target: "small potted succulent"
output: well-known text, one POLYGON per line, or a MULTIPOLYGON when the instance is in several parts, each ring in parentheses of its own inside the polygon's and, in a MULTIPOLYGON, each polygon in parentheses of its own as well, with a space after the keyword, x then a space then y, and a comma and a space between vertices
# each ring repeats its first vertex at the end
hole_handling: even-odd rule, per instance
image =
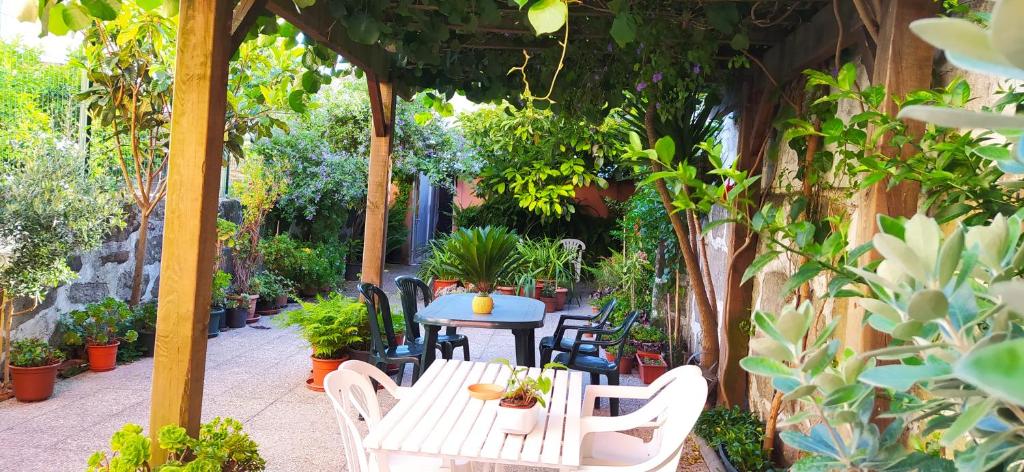
POLYGON ((553 380, 551 376, 546 375, 549 370, 558 368, 565 369, 564 365, 557 363, 549 363, 544 366, 537 377, 532 377, 527 374, 529 368, 514 366, 508 359, 497 359, 494 361, 500 363, 510 370, 510 376, 504 394, 500 401, 496 418, 496 426, 510 434, 526 434, 532 431, 535 426, 541 408, 546 408, 545 395, 549 393, 552 387, 553 380))
POLYGON ((645 352, 639 351, 636 354, 636 365, 638 366, 641 381, 646 384, 650 384, 656 380, 667 371, 667 364, 662 355, 658 353, 645 352))
POLYGON ((52 347, 46 342, 37 338, 28 338, 12 342, 10 367, 13 386, 13 392, 16 399, 22 402, 34 402, 48 399, 52 395, 59 365, 64 359, 64 354, 59 350, 52 347))
POLYGON ((326 298, 318 296, 316 302, 300 302, 300 309, 287 312, 275 318, 275 323, 280 327, 298 327, 300 335, 312 346, 312 376, 307 382, 309 388, 316 391, 323 391, 323 379, 330 372, 336 370, 341 363, 348 359, 348 351, 349 347, 363 340, 359 327, 366 324, 366 306, 355 299, 335 293, 326 298))
POLYGON ((190 437, 182 426, 174 425, 164 426, 156 437, 160 448, 166 452, 165 462, 159 466, 151 465, 151 438, 143 432, 143 428, 135 424, 125 424, 113 437, 110 442, 112 449, 109 454, 104 451, 96 451, 88 458, 88 470, 98 472, 168 470, 198 470, 244 472, 260 472, 266 470, 266 463, 259 453, 257 443, 244 433, 242 423, 230 418, 217 417, 201 426, 197 438, 190 437))
POLYGON ((220 332, 220 327, 225 316, 225 308, 227 301, 227 291, 231 284, 232 279, 231 275, 221 270, 217 270, 213 278, 211 296, 211 300, 210 321, 208 327, 208 337, 218 337, 220 332))
POLYGON ((477 314, 490 314, 495 304, 489 293, 500 278, 511 271, 518 261, 517 246, 520 238, 514 233, 502 227, 475 228, 463 228, 449 236, 445 244, 449 259, 440 263, 441 269, 454 275, 465 283, 472 284, 478 292, 472 303, 473 312, 477 314))
POLYGON ((133 314, 127 303, 113 298, 108 297, 101 302, 89 305, 83 310, 77 310, 68 314, 69 325, 74 328, 65 333, 65 343, 71 345, 85 344, 90 370, 94 372, 103 372, 116 369, 116 364, 118 347, 122 339, 127 342, 134 342, 139 334, 133 330, 126 331, 123 336, 119 337, 118 332, 118 326, 132 318, 133 314))

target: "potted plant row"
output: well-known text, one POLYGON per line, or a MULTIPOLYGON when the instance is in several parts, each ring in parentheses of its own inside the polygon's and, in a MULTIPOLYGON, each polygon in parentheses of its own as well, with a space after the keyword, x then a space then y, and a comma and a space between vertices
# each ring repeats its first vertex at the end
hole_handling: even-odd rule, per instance
POLYGON ((319 295, 315 302, 300 302, 300 308, 285 313, 275 318, 275 324, 280 327, 298 327, 300 336, 309 343, 313 351, 311 356, 312 368, 312 377, 306 382, 310 389, 323 392, 323 379, 330 372, 336 370, 341 363, 348 359, 349 347, 365 339, 359 330, 362 325, 367 325, 365 305, 356 300, 334 292, 327 299, 319 295))
POLYGON ((94 372, 104 372, 116 369, 118 347, 122 341, 135 342, 138 336, 137 332, 131 329, 121 334, 118 327, 133 317, 133 312, 126 302, 108 297, 99 303, 88 305, 85 309, 73 311, 67 315, 68 321, 64 324, 69 328, 64 334, 64 342, 71 346, 85 345, 90 370, 94 372))
POLYGON ((250 282, 250 288, 260 296, 256 308, 257 313, 262 316, 273 315, 278 313, 287 305, 289 292, 291 291, 291 282, 282 276, 270 271, 264 271, 255 275, 250 282))
POLYGON ((28 338, 12 342, 10 367, 14 395, 17 400, 23 402, 33 402, 45 400, 52 396, 57 375, 58 368, 65 357, 63 352, 50 346, 47 342, 37 338, 28 338))
POLYGON ((225 314, 226 310, 228 290, 231 284, 232 279, 231 275, 221 270, 217 270, 214 275, 212 282, 211 293, 211 300, 210 319, 208 327, 208 336, 210 338, 219 336, 222 324, 227 328, 225 314))
POLYGON ((631 342, 636 348, 636 365, 639 369, 641 381, 646 384, 650 384, 667 371, 667 364, 663 356, 666 339, 666 335, 659 329, 650 325, 643 325, 632 328, 631 337, 631 342))

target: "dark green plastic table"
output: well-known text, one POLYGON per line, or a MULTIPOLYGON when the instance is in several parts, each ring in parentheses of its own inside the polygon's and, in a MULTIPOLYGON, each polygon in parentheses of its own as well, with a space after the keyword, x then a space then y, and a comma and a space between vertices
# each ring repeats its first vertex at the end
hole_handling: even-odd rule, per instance
POLYGON ((440 297, 416 313, 415 320, 424 326, 426 330, 421 370, 425 371, 434 360, 438 333, 442 327, 464 327, 511 330, 515 337, 517 365, 535 367, 536 357, 534 346, 535 342, 535 329, 544 326, 544 303, 532 298, 492 294, 494 306, 491 314, 474 314, 472 308, 472 300, 476 294, 454 294, 440 297))

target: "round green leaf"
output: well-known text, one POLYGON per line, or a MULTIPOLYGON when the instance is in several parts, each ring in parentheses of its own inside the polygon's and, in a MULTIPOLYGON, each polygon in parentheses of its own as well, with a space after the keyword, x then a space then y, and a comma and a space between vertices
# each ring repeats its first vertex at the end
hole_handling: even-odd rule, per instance
POLYGON ((377 20, 365 13, 357 13, 349 18, 347 22, 349 37, 356 42, 369 45, 374 44, 378 41, 380 34, 380 24, 377 20))
POLYGON ((319 76, 316 72, 312 71, 307 71, 302 74, 301 79, 301 84, 304 91, 311 94, 316 93, 320 88, 321 84, 319 76))
POLYGON ((91 19, 88 14, 88 11, 82 6, 78 4, 69 4, 63 11, 63 20, 71 30, 78 31, 87 28, 91 23, 91 19))
POLYGON ((147 11, 153 10, 159 7, 163 4, 163 0, 137 0, 138 5, 142 8, 147 11))
POLYGON ((740 361, 740 366, 744 369, 753 374, 767 376, 771 377, 782 376, 788 377, 792 376, 792 370, 779 361, 770 358, 757 356, 748 356, 740 361))
POLYGON ((305 92, 302 90, 293 90, 288 96, 288 103, 291 109, 298 113, 304 113, 307 107, 304 98, 305 92))
POLYGON ((943 292, 938 290, 924 290, 914 294, 911 298, 908 308, 908 313, 911 318, 922 322, 926 322, 937 319, 946 317, 949 312, 949 304, 947 299, 943 292))
POLYGON ((637 23, 633 15, 626 12, 620 12, 614 19, 610 32, 611 36, 619 47, 624 47, 635 40, 636 37, 637 23))
POLYGON ((60 36, 67 34, 69 30, 69 26, 64 19, 64 13, 66 9, 65 5, 59 3, 50 7, 47 25, 48 25, 48 32, 55 35, 60 36))
POLYGON ((117 12, 120 8, 120 4, 112 0, 82 0, 82 4, 89 12, 92 16, 104 21, 111 21, 117 19, 117 12))
POLYGON ((955 374, 979 389, 1006 400, 1024 406, 1024 339, 1017 339, 1010 341, 1004 341, 974 350, 958 362, 954 370, 955 374))
POLYGON ((897 325, 892 332, 892 336, 897 339, 908 340, 919 334, 923 326, 921 322, 916 320, 908 320, 897 325))
POLYGON ((566 3, 562 0, 541 0, 529 7, 528 17, 531 24, 535 29, 538 35, 555 32, 562 28, 568 18, 568 8, 566 3))

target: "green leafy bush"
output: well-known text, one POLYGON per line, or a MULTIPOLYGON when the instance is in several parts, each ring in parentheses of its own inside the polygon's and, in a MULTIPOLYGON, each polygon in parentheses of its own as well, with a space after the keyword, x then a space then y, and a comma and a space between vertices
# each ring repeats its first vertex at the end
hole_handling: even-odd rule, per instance
POLYGON ((211 296, 211 306, 216 307, 225 307, 227 300, 228 290, 230 287, 232 279, 231 275, 221 270, 217 270, 213 276, 211 296))
POLYGON ((703 412, 695 425, 694 433, 706 441, 713 447, 721 447, 730 461, 737 470, 745 472, 757 472, 771 470, 771 460, 762 448, 765 433, 764 424, 760 421, 750 412, 735 406, 731 408, 717 407, 703 412))
POLYGON ((36 338, 28 338, 15 341, 12 343, 11 354, 11 365, 15 367, 40 367, 53 365, 59 363, 64 360, 65 356, 63 352, 50 346, 46 341, 36 338))
POLYGON ((129 330, 122 335, 119 331, 119 327, 133 318, 133 311, 126 302, 109 297, 100 302, 88 305, 82 310, 77 310, 67 314, 67 325, 70 329, 64 334, 64 342, 70 345, 106 345, 111 344, 122 339, 129 342, 134 342, 137 338, 137 331, 129 330))
POLYGON ((316 358, 325 359, 340 359, 348 347, 363 340, 361 333, 363 326, 368 326, 366 306, 354 298, 346 297, 335 292, 326 299, 318 296, 316 302, 300 302, 301 308, 296 310, 286 312, 275 318, 274 322, 280 327, 298 327, 300 334, 312 347, 316 358))
POLYGON ((292 290, 292 285, 289 280, 273 272, 267 271, 263 271, 253 276, 250 282, 250 288, 263 299, 268 300, 272 300, 277 297, 290 294, 292 290))
POLYGON ((169 425, 162 428, 157 436, 160 448, 168 452, 167 462, 152 469, 150 464, 151 440, 144 434, 141 426, 134 424, 126 424, 111 438, 111 452, 98 451, 92 454, 88 460, 87 472, 94 472, 205 471, 257 472, 265 470, 266 462, 259 454, 258 446, 243 430, 242 424, 237 420, 218 417, 201 426, 198 437, 192 439, 181 426, 169 425))
POLYGON ((455 259, 447 245, 447 237, 433 239, 424 250, 418 271, 418 276, 424 280, 458 280, 458 275, 451 269, 455 263, 455 259))

